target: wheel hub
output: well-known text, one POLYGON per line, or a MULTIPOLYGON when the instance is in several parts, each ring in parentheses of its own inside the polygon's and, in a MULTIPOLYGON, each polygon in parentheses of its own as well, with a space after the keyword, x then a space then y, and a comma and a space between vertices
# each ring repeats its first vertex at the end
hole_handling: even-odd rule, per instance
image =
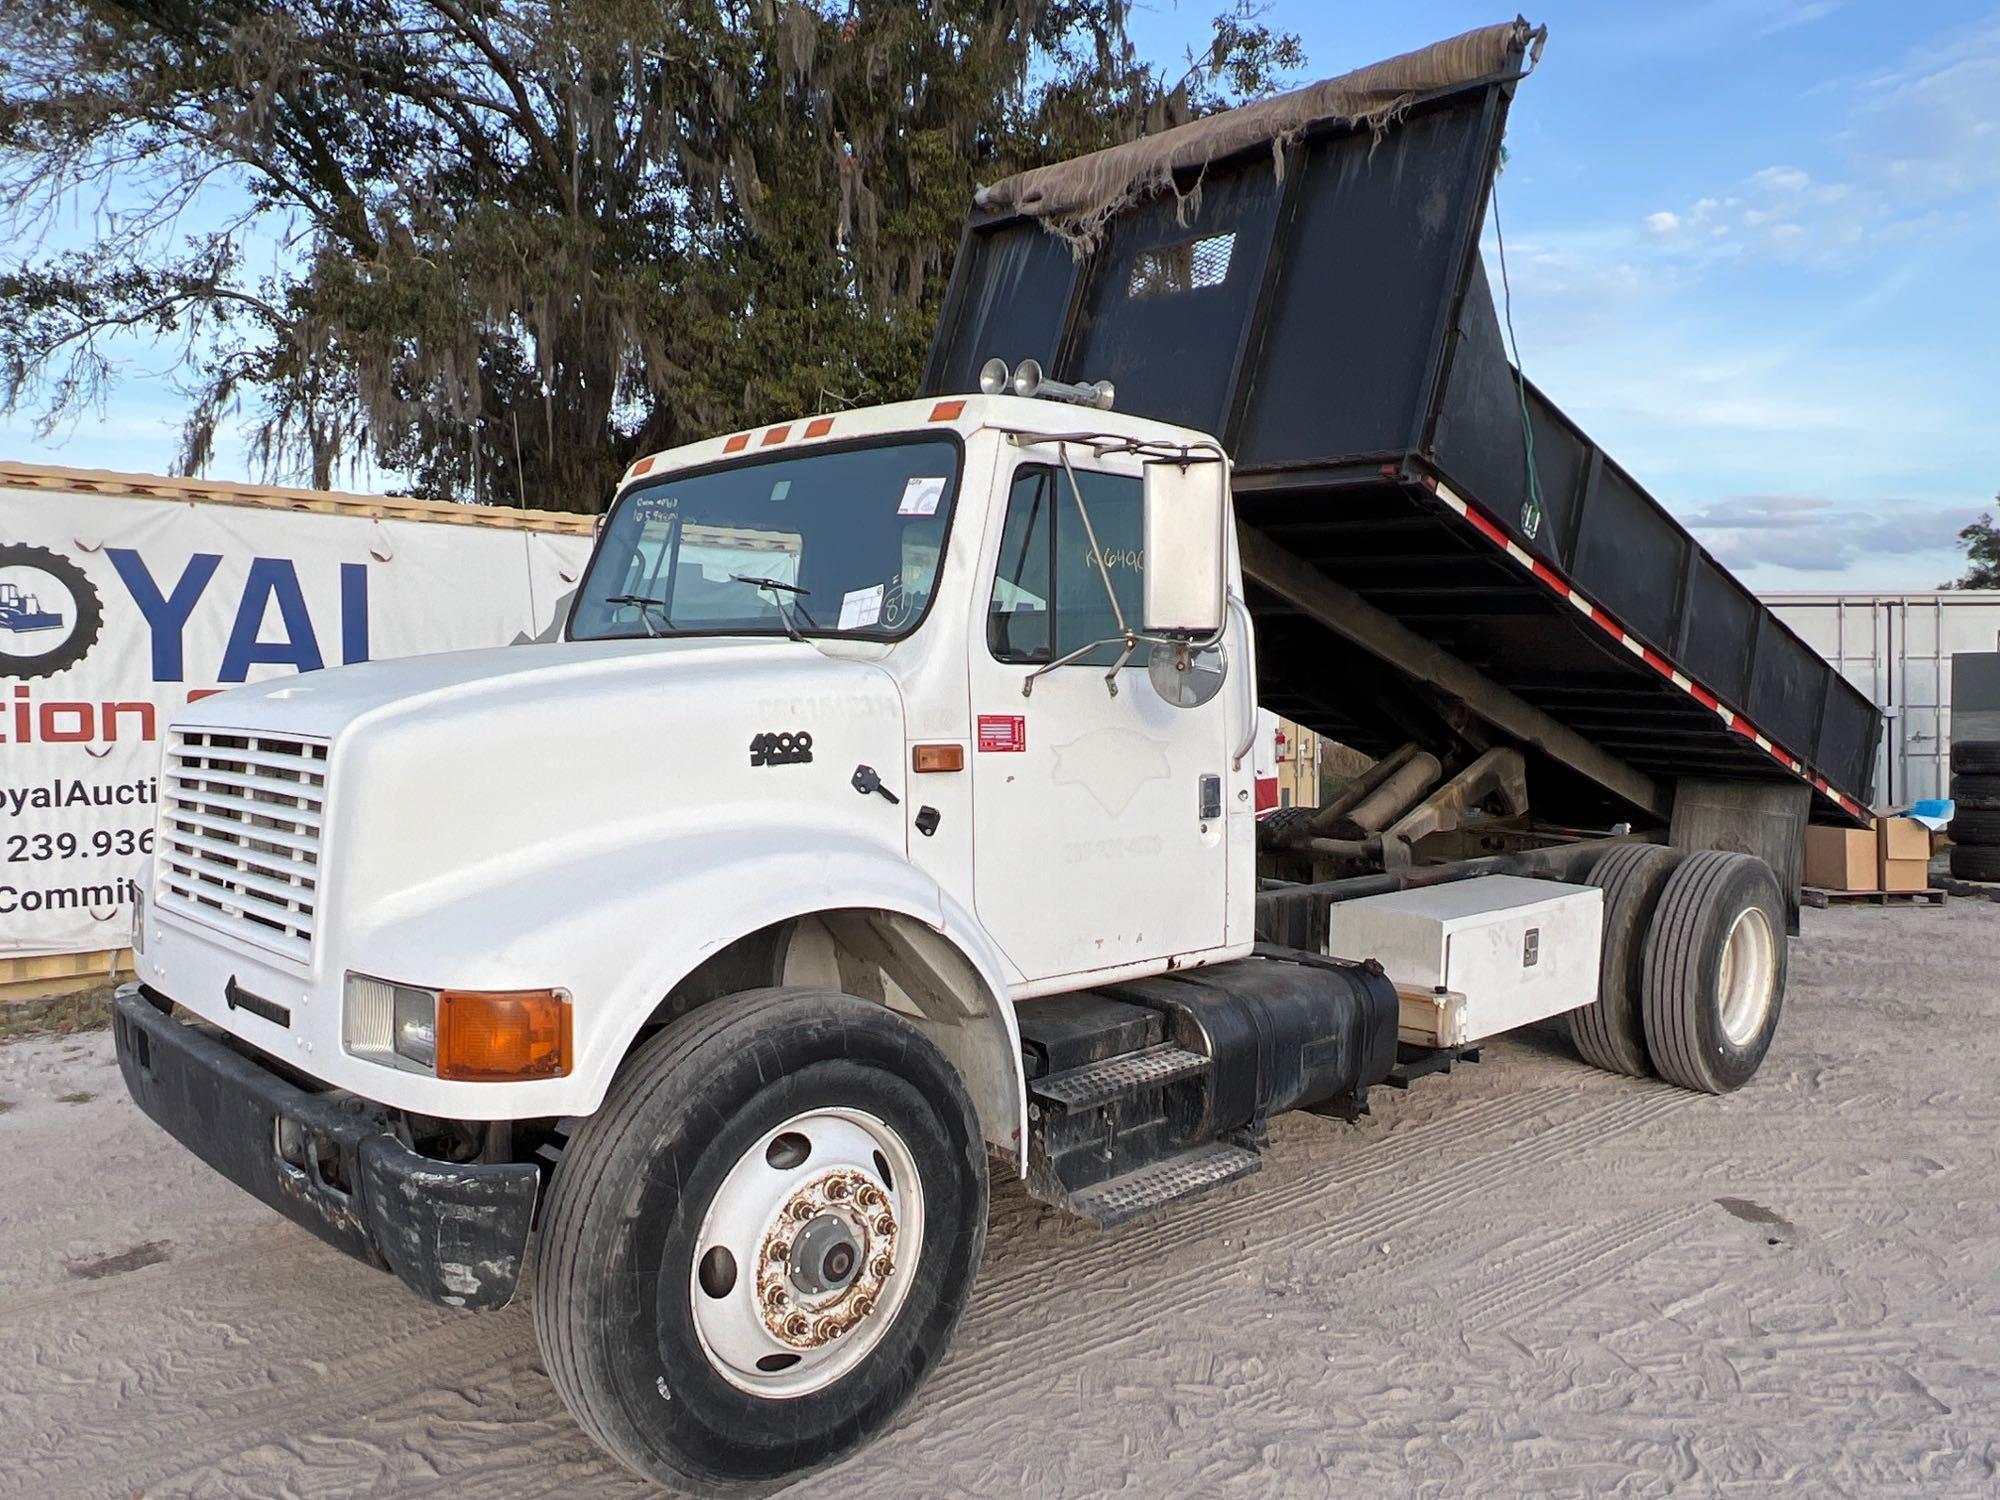
POLYGON ((894 1267, 898 1223, 889 1197, 869 1175, 852 1167, 837 1167, 808 1179, 787 1197, 765 1235, 758 1260, 757 1297, 764 1325, 774 1339, 795 1350, 819 1349, 856 1327, 877 1304, 894 1267))

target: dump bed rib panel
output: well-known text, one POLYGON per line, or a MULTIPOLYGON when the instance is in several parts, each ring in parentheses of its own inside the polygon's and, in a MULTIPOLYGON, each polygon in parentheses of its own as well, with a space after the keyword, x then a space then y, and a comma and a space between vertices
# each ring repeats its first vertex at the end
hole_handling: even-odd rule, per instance
MULTIPOLYGON (((1120 408, 1220 434, 1235 458, 1238 518, 1343 591, 1475 668, 1495 685, 1650 778, 1804 779, 1821 818, 1859 817, 1871 796, 1880 712, 1720 566, 1670 514, 1507 361, 1477 243, 1516 76, 1488 77, 1421 100, 1381 132, 1322 121, 1274 151, 1269 143, 1206 164, 1196 198, 1146 198, 1117 212, 1082 255, 1031 216, 973 214, 925 377, 928 395, 969 390, 986 358, 1036 358, 1059 380, 1114 380, 1120 408)), ((1260 625, 1260 689, 1267 706, 1366 751, 1380 752, 1411 738, 1444 749, 1493 738, 1461 704, 1350 631, 1249 580, 1249 601, 1260 625)), ((1616 800, 1554 756, 1532 757, 1536 806, 1581 821, 1617 814, 1616 800)))

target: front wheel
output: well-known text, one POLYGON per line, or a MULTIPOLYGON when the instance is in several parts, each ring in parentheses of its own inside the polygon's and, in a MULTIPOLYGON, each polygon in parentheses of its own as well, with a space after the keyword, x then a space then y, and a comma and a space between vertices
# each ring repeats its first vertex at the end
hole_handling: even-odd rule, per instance
POLYGON ((584 1431, 629 1466, 657 1482, 714 1494, 756 1493, 838 1457, 887 1425, 943 1353, 964 1305, 984 1246, 987 1165, 974 1111, 954 1067, 914 1027, 877 1005, 838 993, 786 987, 725 998, 673 1025, 635 1052, 601 1108, 573 1133, 550 1188, 537 1247, 536 1329, 552 1379, 584 1431))

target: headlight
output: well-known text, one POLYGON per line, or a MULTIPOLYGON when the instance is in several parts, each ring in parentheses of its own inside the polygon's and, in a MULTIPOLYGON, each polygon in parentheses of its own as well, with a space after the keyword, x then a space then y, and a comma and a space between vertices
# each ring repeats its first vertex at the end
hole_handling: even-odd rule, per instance
POLYGON ((400 984, 350 972, 345 977, 343 1000, 343 1035, 348 1052, 374 1061, 415 1071, 432 1072, 436 1061, 436 990, 400 984))
POLYGON ((387 1065, 452 1080, 510 1081, 567 1076, 572 1067, 571 996, 563 989, 500 992, 434 989, 400 984, 350 972, 344 980, 343 1032, 348 1052, 387 1065))

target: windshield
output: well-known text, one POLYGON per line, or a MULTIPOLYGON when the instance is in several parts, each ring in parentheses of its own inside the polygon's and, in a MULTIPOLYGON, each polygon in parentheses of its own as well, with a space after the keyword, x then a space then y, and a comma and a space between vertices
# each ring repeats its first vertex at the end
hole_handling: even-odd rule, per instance
POLYGON ((842 635, 873 639, 900 639, 922 618, 932 594, 957 487, 960 448, 950 437, 926 437, 841 449, 822 448, 677 475, 631 490, 614 506, 570 621, 572 639, 727 633, 842 635))

